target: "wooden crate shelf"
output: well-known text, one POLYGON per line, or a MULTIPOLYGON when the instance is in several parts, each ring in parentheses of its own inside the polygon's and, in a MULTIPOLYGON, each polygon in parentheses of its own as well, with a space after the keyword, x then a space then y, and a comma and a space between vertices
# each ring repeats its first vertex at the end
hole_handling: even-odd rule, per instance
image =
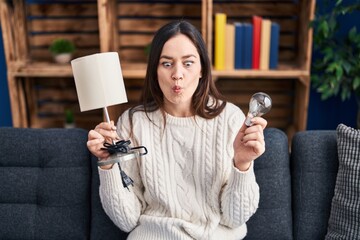
MULTIPOLYGON (((73 109, 76 104, 76 92, 73 85, 70 91, 61 90, 65 83, 74 82, 70 64, 61 65, 53 63, 48 47, 55 38, 62 37, 73 40, 77 48, 74 58, 100 52, 117 51, 119 55, 127 93, 130 100, 128 104, 109 108, 110 117, 115 120, 122 111, 136 102, 139 98, 146 72, 147 48, 156 30, 164 24, 173 19, 185 19, 194 24, 202 33, 212 60, 213 53, 214 21, 214 14, 218 12, 227 13, 228 22, 250 22, 253 15, 259 15, 279 23, 281 30, 280 34, 279 67, 274 70, 231 70, 221 71, 213 70, 213 76, 219 88, 228 100, 238 105, 246 112, 248 99, 256 91, 265 91, 272 95, 275 101, 273 110, 267 115, 270 127, 278 127, 288 132, 290 137, 295 131, 306 130, 307 111, 310 83, 310 66, 312 43, 312 33, 308 26, 314 15, 315 0, 287 0, 277 1, 273 0, 225 1, 216 0, 148 1, 103 0, 54 3, 49 2, 16 0, 10 1, 0 0, 0 15, 3 35, 13 122, 14 127, 48 127, 57 126, 61 123, 64 106, 61 100, 72 99, 73 109), (42 100, 51 98, 51 91, 57 88, 57 92, 53 96, 53 105, 38 105, 42 100), (51 90, 46 90, 46 83, 52 83, 51 90), (51 115, 51 109, 57 110, 51 115)), ((76 116, 82 126, 94 124, 101 118, 101 110, 87 115, 75 109, 76 116), (85 124, 87 118, 90 123, 85 124)))

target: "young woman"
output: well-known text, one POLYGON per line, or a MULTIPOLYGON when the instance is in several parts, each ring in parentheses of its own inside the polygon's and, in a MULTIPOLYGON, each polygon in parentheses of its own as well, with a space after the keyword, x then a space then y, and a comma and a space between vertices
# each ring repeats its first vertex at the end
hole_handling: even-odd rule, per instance
POLYGON ((123 161, 120 166, 134 181, 134 186, 129 191, 122 186, 118 165, 107 165, 99 168, 100 182, 100 196, 104 210, 118 227, 130 233, 128 239, 150 240, 171 239, 243 239, 246 234, 246 222, 257 210, 259 199, 259 190, 253 170, 253 161, 265 151, 265 145, 263 131, 267 124, 265 119, 258 117, 252 119, 253 126, 248 127, 244 126, 245 115, 238 107, 223 100, 217 90, 211 77, 211 66, 201 34, 194 26, 185 21, 174 21, 160 28, 154 37, 151 47, 141 105, 126 111, 120 117, 116 126, 105 122, 101 123, 89 132, 87 145, 90 151, 101 160, 108 157, 109 153, 102 150, 104 142, 121 139, 130 139, 134 146, 142 145, 147 148, 148 154, 135 160, 123 161))

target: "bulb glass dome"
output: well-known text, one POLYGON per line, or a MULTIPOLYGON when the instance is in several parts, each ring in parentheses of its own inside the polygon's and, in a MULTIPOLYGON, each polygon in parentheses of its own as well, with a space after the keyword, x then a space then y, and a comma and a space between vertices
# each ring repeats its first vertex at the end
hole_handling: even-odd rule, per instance
POLYGON ((247 126, 251 126, 251 119, 254 117, 259 117, 263 115, 268 112, 271 108, 272 104, 272 100, 268 94, 262 92, 258 92, 253 95, 250 100, 249 105, 249 110, 245 123, 247 126))

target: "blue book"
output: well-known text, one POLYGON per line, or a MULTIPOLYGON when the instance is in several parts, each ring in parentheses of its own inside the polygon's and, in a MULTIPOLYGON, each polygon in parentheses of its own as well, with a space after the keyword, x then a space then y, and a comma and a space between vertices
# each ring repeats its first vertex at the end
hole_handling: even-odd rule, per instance
POLYGON ((242 58, 243 52, 243 24, 241 23, 234 23, 235 27, 235 55, 234 68, 237 69, 241 69, 243 65, 243 56, 242 58))
POLYGON ((251 69, 252 67, 252 57, 253 39, 253 25, 249 23, 244 23, 243 26, 243 38, 244 36, 243 45, 243 63, 242 68, 245 69, 251 69))
POLYGON ((278 66, 279 45, 279 43, 280 27, 278 23, 272 22, 271 25, 270 45, 270 51, 269 68, 272 69, 276 69, 278 66))

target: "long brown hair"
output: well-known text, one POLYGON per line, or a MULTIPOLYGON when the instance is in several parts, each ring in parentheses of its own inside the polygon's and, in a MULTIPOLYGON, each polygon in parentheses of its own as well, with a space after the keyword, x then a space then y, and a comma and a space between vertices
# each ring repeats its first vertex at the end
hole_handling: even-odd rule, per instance
POLYGON ((145 80, 140 105, 130 109, 130 123, 132 123, 132 117, 135 111, 144 111, 146 114, 163 108, 164 100, 164 96, 160 88, 158 81, 157 70, 161 53, 164 45, 168 40, 178 34, 184 34, 191 40, 197 49, 200 57, 202 70, 202 76, 192 98, 192 106, 196 115, 206 119, 211 119, 219 115, 227 103, 217 89, 211 75, 211 66, 207 51, 206 46, 200 33, 191 23, 183 20, 179 20, 168 23, 159 29, 156 33, 151 44, 145 80))

